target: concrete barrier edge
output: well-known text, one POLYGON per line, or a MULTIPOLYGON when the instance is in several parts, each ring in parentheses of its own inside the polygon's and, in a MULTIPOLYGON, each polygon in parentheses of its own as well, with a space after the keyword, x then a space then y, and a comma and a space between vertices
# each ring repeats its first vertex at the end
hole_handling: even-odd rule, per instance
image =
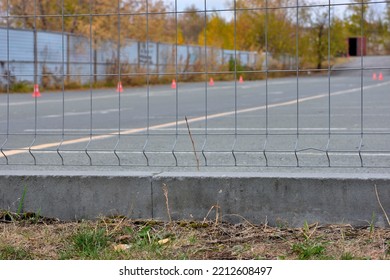
POLYGON ((233 223, 248 221, 252 223, 267 223, 273 226, 301 226, 305 223, 336 224, 350 224, 354 226, 367 226, 373 223, 380 227, 388 226, 386 213, 390 215, 390 175, 385 174, 345 175, 324 174, 232 173, 214 173, 166 172, 162 173, 142 172, 85 172, 3 171, 0 174, 0 209, 11 211, 35 212, 46 217, 54 217, 63 220, 96 219, 100 216, 109 216, 124 215, 132 219, 179 220, 200 220, 225 221, 233 223))

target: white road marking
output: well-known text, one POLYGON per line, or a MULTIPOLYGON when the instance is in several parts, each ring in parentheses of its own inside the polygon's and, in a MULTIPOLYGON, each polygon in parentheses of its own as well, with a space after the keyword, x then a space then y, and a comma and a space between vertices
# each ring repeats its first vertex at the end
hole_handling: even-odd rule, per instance
MULTIPOLYGON (((68 112, 64 114, 46 115, 40 117, 42 118, 58 118, 74 116, 91 115, 91 111, 87 111, 83 112, 68 112)), ((108 110, 92 111, 92 115, 101 114, 105 114, 114 113, 119 111, 119 109, 106 109, 108 110)), ((130 109, 121 109, 121 113, 122 112, 130 109)))
MULTIPOLYGON (((274 108, 292 105, 299 103, 330 97, 328 92, 312 96, 278 103, 248 108, 235 111, 230 111, 203 116, 188 119, 188 123, 193 123, 203 121, 207 119, 213 119, 218 118, 261 110, 274 108)), ((16 150, 4 151, 3 152, 7 157, 10 156, 29 152, 29 150, 35 150, 44 149, 86 142, 100 140, 104 140, 109 138, 119 136, 118 132, 114 132, 108 134, 84 137, 76 139, 59 142, 47 143, 24 148, 16 150)), ((345 90, 338 91, 330 94, 330 96, 337 96, 360 91, 381 87, 390 84, 390 81, 373 85, 345 90)), ((150 126, 149 129, 159 129, 173 127, 186 124, 185 119, 180 121, 175 121, 157 125, 150 126)), ((143 127, 141 128, 129 129, 121 132, 121 135, 128 135, 147 131, 148 127, 143 127)), ((0 152, 0 158, 5 156, 0 152)))

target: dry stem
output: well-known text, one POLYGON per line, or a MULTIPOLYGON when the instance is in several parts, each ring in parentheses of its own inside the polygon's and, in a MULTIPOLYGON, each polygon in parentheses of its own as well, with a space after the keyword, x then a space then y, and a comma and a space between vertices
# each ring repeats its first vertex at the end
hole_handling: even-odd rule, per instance
POLYGON ((170 224, 172 221, 170 211, 169 205, 168 192, 168 188, 166 184, 164 183, 163 182, 163 186, 162 188, 164 195, 166 204, 167 212, 169 219, 170 224))
POLYGON ((185 119, 189 135, 192 143, 193 151, 196 161, 197 165, 197 168, 198 172, 200 170, 200 166, 199 159, 197 155, 195 145, 190 129, 187 117, 185 115, 185 119))
POLYGON ((382 210, 385 216, 389 226, 390 226, 390 222, 389 217, 388 217, 386 212, 381 203, 378 192, 377 187, 378 186, 374 185, 374 189, 376 194, 376 197, 380 207, 382 210))
POLYGON ((219 211, 220 207, 217 203, 216 205, 213 205, 208 212, 205 217, 203 221, 203 223, 205 223, 209 215, 214 208, 215 208, 216 214, 216 218, 215 223, 217 226, 219 219, 219 211))

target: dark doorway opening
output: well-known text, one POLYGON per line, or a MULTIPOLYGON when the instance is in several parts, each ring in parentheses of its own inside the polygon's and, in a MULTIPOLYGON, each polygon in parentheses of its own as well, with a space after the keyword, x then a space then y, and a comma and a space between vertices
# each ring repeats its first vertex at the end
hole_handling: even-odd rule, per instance
POLYGON ((348 52, 350 56, 357 56, 357 48, 358 50, 357 43, 357 38, 349 38, 348 40, 348 44, 349 48, 348 52))

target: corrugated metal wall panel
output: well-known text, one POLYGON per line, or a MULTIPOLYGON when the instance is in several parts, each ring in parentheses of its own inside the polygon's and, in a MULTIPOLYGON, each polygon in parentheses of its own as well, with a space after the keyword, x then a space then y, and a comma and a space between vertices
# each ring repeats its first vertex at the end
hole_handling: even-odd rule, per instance
MULTIPOLYGON (((0 28, 0 68, 8 69, 6 64, 9 56, 9 66, 11 74, 15 76, 17 81, 26 81, 33 82, 36 74, 38 83, 42 83, 42 75, 53 78, 55 80, 61 80, 63 74, 68 76, 66 80, 83 84, 88 84, 90 80, 104 80, 106 74, 118 74, 118 58, 117 47, 115 43, 107 42, 100 45, 95 51, 88 38, 71 34, 39 31, 37 33, 37 73, 34 73, 34 30, 9 29, 8 34, 6 28, 0 28), (9 36, 9 44, 7 39, 9 36)), ((170 44, 150 42, 149 44, 127 40, 120 50, 121 54, 120 59, 122 74, 146 73, 147 67, 150 73, 158 73, 191 72, 200 67, 200 71, 206 71, 204 63, 205 51, 204 46, 194 46, 180 45, 176 47, 170 44), (177 49, 177 62, 175 55, 177 49)), ((226 63, 236 55, 242 65, 255 65, 254 53, 241 51, 224 50, 212 48, 208 48, 208 71, 217 70, 218 66, 226 63)), ((7 80, 2 78, 4 84, 7 80)))

